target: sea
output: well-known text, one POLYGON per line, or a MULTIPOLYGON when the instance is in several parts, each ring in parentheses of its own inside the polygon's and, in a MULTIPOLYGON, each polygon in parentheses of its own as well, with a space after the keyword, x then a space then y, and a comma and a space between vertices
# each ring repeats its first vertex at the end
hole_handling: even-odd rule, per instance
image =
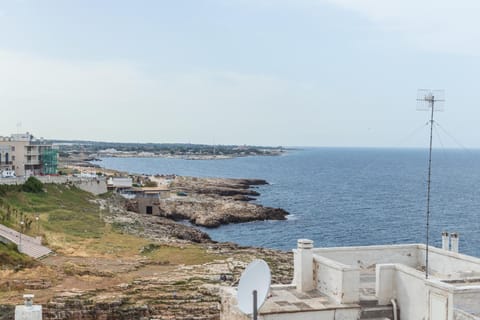
MULTIPOLYGON (((283 208, 290 213, 286 221, 260 221, 225 225, 215 229, 199 228, 205 231, 216 241, 233 242, 243 245, 289 250, 296 247, 296 239, 305 238, 313 240, 316 247, 349 246, 407 243, 426 243, 428 149, 338 148, 300 148, 290 150, 283 156, 255 156, 221 160, 191 160, 160 158, 103 158, 99 165, 108 168, 142 174, 172 174, 203 177, 258 178, 267 180, 269 184, 255 188, 261 194, 255 202, 263 205, 283 208)), ((460 240, 460 252, 480 257, 480 150, 450 149, 434 149, 432 157, 430 213, 430 245, 441 246, 441 231, 458 232, 460 240)))

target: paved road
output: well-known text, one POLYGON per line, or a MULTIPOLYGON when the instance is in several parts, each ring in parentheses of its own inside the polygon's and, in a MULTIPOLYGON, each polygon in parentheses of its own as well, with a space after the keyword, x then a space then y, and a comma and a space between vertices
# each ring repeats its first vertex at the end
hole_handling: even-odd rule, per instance
POLYGON ((19 251, 33 258, 37 259, 52 253, 52 250, 40 244, 38 240, 34 238, 24 234, 22 234, 1 224, 0 225, 0 237, 10 242, 17 244, 19 251))

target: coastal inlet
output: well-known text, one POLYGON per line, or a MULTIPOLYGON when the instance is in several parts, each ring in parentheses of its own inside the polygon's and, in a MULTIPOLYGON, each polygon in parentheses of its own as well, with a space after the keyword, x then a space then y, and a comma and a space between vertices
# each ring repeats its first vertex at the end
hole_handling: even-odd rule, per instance
POLYGON ((155 176, 150 178, 158 187, 143 189, 141 194, 127 202, 127 210, 136 212, 155 215, 175 220, 188 220, 194 225, 212 228, 225 224, 262 220, 285 220, 288 212, 280 208, 267 207, 252 202, 259 193, 251 188, 255 186, 268 184, 266 180, 254 179, 201 178, 177 176, 155 176), (161 196, 149 196, 149 192, 153 195, 161 196))

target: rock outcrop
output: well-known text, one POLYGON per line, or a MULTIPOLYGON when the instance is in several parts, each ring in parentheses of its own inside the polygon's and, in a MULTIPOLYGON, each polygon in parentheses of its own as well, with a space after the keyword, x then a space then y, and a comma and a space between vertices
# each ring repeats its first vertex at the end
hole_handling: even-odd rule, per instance
MULTIPOLYGON (((186 177, 176 176, 174 180, 170 184, 171 191, 169 197, 164 197, 154 204, 159 207, 160 216, 174 220, 187 220, 195 225, 213 228, 224 224, 246 222, 260 220, 285 220, 288 214, 285 210, 278 208, 266 207, 259 204, 250 202, 256 199, 254 197, 259 195, 259 191, 250 189, 254 186, 269 184, 264 180, 258 179, 238 179, 206 178, 186 177)), ((126 206, 131 210, 137 211, 135 200, 126 206)))
MULTIPOLYGON (((229 243, 211 244, 200 245, 217 257, 213 261, 198 265, 161 266, 153 265, 146 260, 138 263, 134 268, 120 269, 108 276, 99 276, 95 278, 99 283, 106 278, 111 279, 113 284, 88 288, 76 289, 71 286, 56 286, 49 292, 36 292, 35 302, 43 305, 43 320, 125 320, 136 319, 143 320, 152 319, 165 320, 169 319, 184 320, 218 320, 220 316, 220 293, 217 286, 228 286, 237 284, 242 273, 249 262, 259 258, 266 260, 272 270, 272 283, 289 283, 292 279, 292 253, 268 249, 243 247, 229 243), (115 277, 121 277, 126 274, 124 282, 115 282, 115 277), (226 276, 223 281, 221 274, 226 276)), ((14 304, 0 305, 0 320, 12 320, 14 315, 14 304)), ((70 284, 81 277, 77 275, 69 277, 58 271, 55 281, 70 284)), ((98 257, 84 262, 87 269, 105 266, 98 257), (97 261, 91 265, 92 260, 97 261)), ((54 268, 62 268, 60 259, 50 256, 54 268)), ((17 296, 20 303, 22 291, 18 291, 17 296)))
POLYGON ((195 225, 207 227, 217 227, 223 224, 246 222, 258 220, 284 220, 288 213, 284 209, 266 207, 256 204, 228 199, 222 199, 200 198, 191 198, 171 200, 162 200, 158 203, 162 213, 165 217, 177 220, 188 220, 195 225))
POLYGON ((142 215, 125 209, 129 203, 122 198, 114 195, 108 200, 96 200, 104 210, 109 211, 104 216, 105 221, 113 224, 124 232, 157 241, 166 241, 183 240, 196 243, 212 242, 208 234, 197 229, 186 225, 175 222, 168 218, 149 215, 142 215))

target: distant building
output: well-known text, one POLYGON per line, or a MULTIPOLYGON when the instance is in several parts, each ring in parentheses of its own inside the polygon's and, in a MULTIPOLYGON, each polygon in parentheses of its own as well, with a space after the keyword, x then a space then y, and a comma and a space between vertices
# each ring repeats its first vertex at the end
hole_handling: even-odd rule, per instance
MULTIPOLYGON (((444 234, 441 248, 429 247, 428 279, 425 274, 426 246, 422 244, 390 245, 328 248, 313 248, 313 241, 305 239, 298 240, 298 247, 294 250, 294 278, 292 284, 271 286, 269 297, 259 311, 259 320, 328 320, 389 319, 418 320, 480 320, 480 259, 458 253, 458 235, 452 234, 450 247, 448 234, 444 234)), ((237 306, 236 288, 224 287, 222 297, 221 320, 247 320, 251 318, 241 313, 237 306)))
POLYGON ((122 190, 120 194, 125 198, 131 200, 131 207, 134 211, 139 213, 157 215, 161 215, 160 200, 167 198, 170 193, 168 186, 162 185, 164 186, 152 187, 139 187, 127 189, 122 190))
POLYGON ((14 171, 17 176, 44 175, 57 174, 58 150, 54 149, 52 144, 47 143, 42 139, 35 139, 34 136, 28 133, 22 134, 13 134, 8 137, 4 137, 0 136, 0 170, 14 171))
POLYGON ((115 190, 120 191, 120 190, 132 188, 133 184, 133 181, 131 177, 109 177, 107 181, 107 188, 110 190, 115 190))

